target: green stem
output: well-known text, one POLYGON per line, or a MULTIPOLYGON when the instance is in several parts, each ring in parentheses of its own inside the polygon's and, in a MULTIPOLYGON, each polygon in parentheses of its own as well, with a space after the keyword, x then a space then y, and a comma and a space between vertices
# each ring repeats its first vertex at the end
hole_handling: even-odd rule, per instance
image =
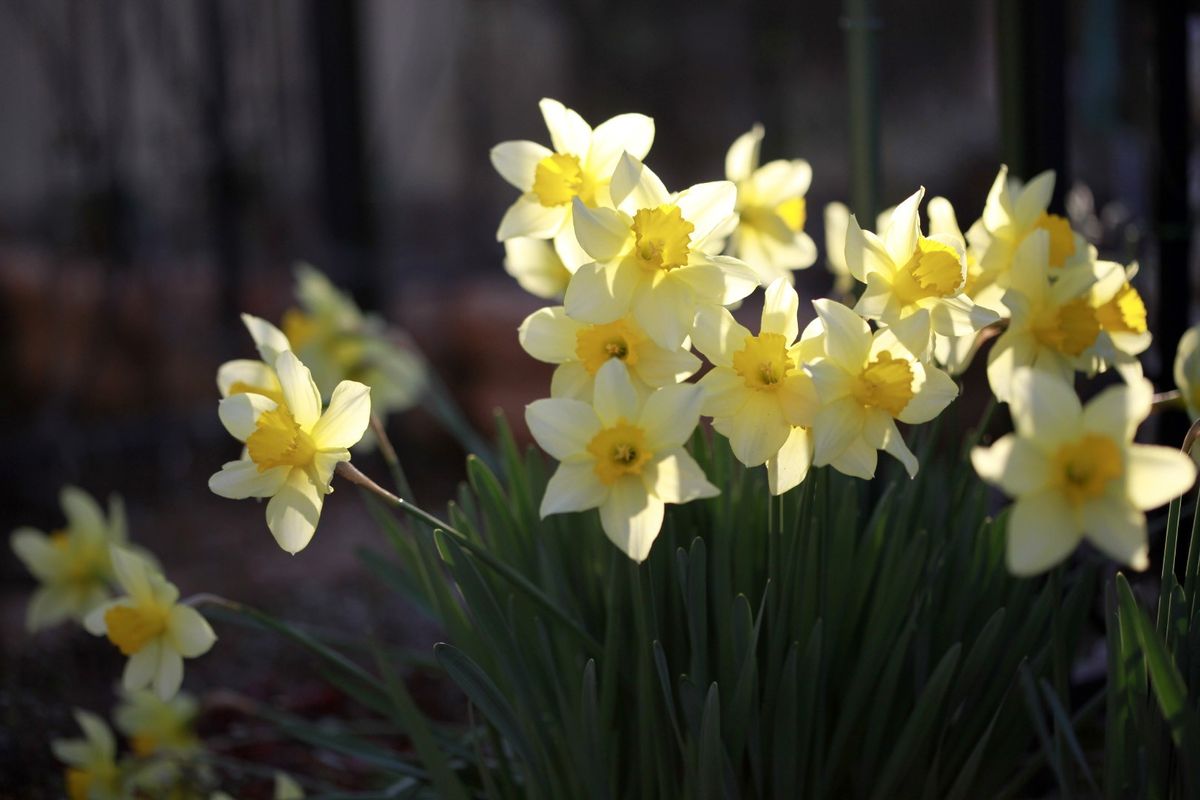
POLYGON ((1165 536, 1157 613, 1156 630, 1160 636, 1166 639, 1166 631, 1170 614, 1171 594, 1169 580, 1174 578, 1179 523, 1181 514, 1182 496, 1172 499, 1169 508, 1165 536))
POLYGON ((852 172, 851 200, 854 214, 861 220, 866 219, 872 226, 879 210, 878 193, 880 166, 880 122, 878 80, 878 49, 876 39, 881 23, 875 13, 874 0, 844 0, 842 25, 845 30, 849 92, 851 166, 852 172))
POLYGON ((395 487, 400 496, 409 498, 412 502, 416 501, 415 494, 412 490, 397 454, 387 434, 383 421, 378 416, 371 414, 371 425, 379 444, 380 451, 389 469, 395 487))
MULTIPOLYGON (((1062 616, 1063 594, 1063 572, 1065 568, 1060 565, 1050 573, 1050 583, 1054 606, 1052 614, 1052 665, 1054 689, 1064 704, 1069 702, 1069 679, 1070 655, 1067 651, 1062 616)), ((1066 735, 1059 723, 1057 717, 1054 717, 1054 737, 1055 757, 1059 764, 1065 764, 1066 748, 1066 735)), ((1064 768, 1062 772, 1064 797, 1070 798, 1073 791, 1068 770, 1064 768)))
POLYGON ((386 502, 407 514, 454 538, 456 542, 480 561, 507 580, 516 588, 571 630, 594 656, 602 656, 603 649, 599 642, 590 635, 579 622, 566 614, 532 582, 509 565, 499 560, 483 546, 444 521, 384 489, 348 462, 341 462, 337 468, 337 473, 346 479, 374 493, 386 502))

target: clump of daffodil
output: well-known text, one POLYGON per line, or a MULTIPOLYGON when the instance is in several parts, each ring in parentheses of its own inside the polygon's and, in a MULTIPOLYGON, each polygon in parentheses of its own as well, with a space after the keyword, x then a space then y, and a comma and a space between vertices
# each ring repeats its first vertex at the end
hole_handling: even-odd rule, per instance
POLYGON ((1153 338, 1147 326, 1147 312, 1143 299, 1132 283, 1138 269, 1136 262, 1127 267, 1111 262, 1097 261, 1093 269, 1098 278, 1089 292, 1089 301, 1101 330, 1088 354, 1090 358, 1089 372, 1094 373, 1113 368, 1128 382, 1133 382, 1143 377, 1139 355, 1149 348, 1153 338))
POLYGON ((371 387, 374 412, 381 416, 406 410, 416 404, 426 384, 424 368, 413 347, 400 332, 388 328, 381 318, 364 313, 350 297, 336 288, 325 275, 310 265, 301 264, 296 267, 296 292, 301 308, 288 309, 281 321, 281 327, 293 351, 309 368, 324 397, 329 398, 334 387, 344 380, 353 380, 371 387))
POLYGON ((755 125, 752 130, 740 136, 728 150, 725 161, 726 179, 736 184, 739 220, 729 244, 729 254, 742 259, 758 273, 763 287, 781 276, 793 281, 792 271, 812 266, 817 257, 816 246, 804 229, 807 218, 806 194, 811 183, 812 169, 806 160, 774 160, 760 167, 760 148, 764 133, 762 125, 755 125))
POLYGON ((541 309, 528 316, 519 327, 519 341, 527 353, 537 360, 558 365, 552 377, 551 396, 573 398, 591 403, 595 375, 609 359, 619 360, 627 366, 632 384, 643 395, 656 388, 684 381, 700 368, 701 362, 688 349, 690 343, 686 340, 680 348, 669 350, 658 345, 643 331, 632 316, 602 324, 589 324, 576 321, 567 316, 562 305, 541 309))
POLYGON ((123 771, 116 759, 116 740, 110 728, 98 715, 77 708, 74 712, 75 720, 84 735, 84 739, 56 739, 51 742, 51 748, 56 758, 67 766, 64 775, 67 800, 123 800, 129 796, 123 771))
POLYGON ((823 356, 808 366, 821 405, 814 418, 814 465, 830 465, 847 475, 868 479, 875 474, 878 450, 884 450, 900 461, 910 476, 915 476, 919 465, 896 428, 896 421, 912 424, 927 422, 937 416, 958 395, 958 387, 947 374, 931 365, 925 364, 899 340, 892 329, 872 333, 868 324, 848 307, 829 300, 812 301, 821 322, 823 356))
POLYGON ((208 652, 217 637, 203 616, 192 607, 178 603, 179 591, 143 559, 125 549, 112 547, 111 556, 118 583, 125 594, 92 610, 84 620, 84 627, 94 635, 103 635, 129 659, 124 670, 122 684, 126 690, 132 691, 152 686, 159 698, 166 700, 174 696, 182 683, 183 658, 194 658, 208 652))
POLYGON ((1015 498, 1008 524, 1007 563, 1013 574, 1028 575, 1045 571, 1067 557, 1084 537, 1117 561, 1142 571, 1149 565, 1145 511, 1162 505, 1186 491, 1194 482, 1197 468, 1189 458, 1173 448, 1133 444, 1134 433, 1151 409, 1153 390, 1147 381, 1109 387, 1083 407, 1071 386, 1052 374, 1024 368, 1014 375, 1010 408, 1016 432, 972 452, 972 462, 979 475, 1015 498))
POLYGON ((1178 343, 1173 370, 1175 382, 1190 418, 1194 420, 1200 417, 1200 324, 1185 332, 1178 343))
POLYGON ((561 463, 548 483, 540 508, 541 516, 599 508, 601 524, 608 538, 634 561, 645 560, 662 525, 665 503, 682 503, 719 494, 684 447, 699 421, 702 392, 695 384, 679 384, 658 388, 643 400, 634 388, 624 364, 612 358, 597 372, 592 405, 565 397, 537 400, 526 408, 526 422, 540 447, 561 463))
MULTIPOLYGON (((747 466, 758 466, 778 454, 795 428, 810 429, 818 405, 815 390, 799 354, 797 313, 799 301, 796 291, 785 278, 777 278, 766 291, 759 333, 755 335, 734 320, 729 311, 723 308, 702 309, 698 312, 695 333, 696 346, 714 366, 698 384, 704 392, 702 414, 713 417, 713 428, 729 439, 734 455, 747 466)), ((803 430, 795 435, 802 439, 807 435, 803 430)), ((800 450, 802 442, 798 441, 793 445, 800 450)))
POLYGON ((611 323, 630 314, 651 339, 666 349, 679 349, 691 331, 697 306, 723 306, 745 298, 760 282, 752 269, 738 259, 710 254, 715 239, 723 239, 735 220, 736 187, 727 181, 698 184, 678 194, 669 194, 656 174, 626 153, 619 162, 610 185, 614 208, 589 208, 577 200, 573 225, 579 243, 594 261, 580 267, 571 278, 564 301, 568 316, 592 324, 611 323))
POLYGON ((1052 373, 1065 382, 1070 382, 1075 371, 1087 369, 1090 362, 1086 355, 1096 342, 1100 332, 1100 324, 1089 300, 1089 290, 1097 278, 1090 268, 1064 270, 1053 280, 1048 265, 1050 245, 1049 234, 1039 230, 1028 235, 1013 256, 1008 289, 1004 295, 1004 303, 1011 313, 1008 328, 994 343, 989 354, 987 373, 992 391, 1001 402, 1009 402, 1013 376, 1018 368, 1029 367, 1052 373))
POLYGON ((185 756, 198 752, 202 747, 194 729, 198 708, 197 700, 189 694, 181 692, 166 700, 146 689, 132 691, 126 690, 114 713, 115 726, 128 737, 130 749, 137 757, 144 758, 158 755, 185 756))
POLYGON ((126 522, 123 505, 118 497, 111 498, 107 518, 98 503, 83 490, 68 486, 60 491, 60 504, 66 518, 65 526, 48 534, 30 527, 22 527, 13 532, 10 542, 14 552, 41 585, 34 593, 27 608, 26 624, 29 631, 36 631, 69 619, 80 621, 87 613, 110 597, 109 586, 115 578, 109 552, 110 544, 125 545, 127 538, 126 522))
POLYGON ((228 432, 245 445, 244 458, 227 463, 209 479, 209 488, 220 496, 235 499, 270 497, 266 510, 267 523, 279 546, 293 554, 306 547, 314 534, 326 494, 332 491, 330 483, 338 463, 351 460, 349 449, 361 439, 369 423, 371 410, 371 388, 354 381, 343 381, 334 389, 328 408, 323 411, 321 396, 308 368, 289 350, 278 355, 274 365, 283 403, 257 393, 235 394, 220 401, 219 416, 228 432))
POLYGON ((934 333, 951 337, 971 335, 998 318, 994 312, 976 305, 965 292, 967 277, 967 259, 961 238, 935 233, 928 237, 921 234, 919 207, 925 191, 921 188, 895 208, 881 236, 861 229, 855 217, 851 216, 847 227, 845 257, 847 266, 852 275, 866 286, 854 310, 867 319, 873 319, 893 329, 908 349, 922 359, 929 353, 934 333))
POLYGON ((650 150, 655 132, 653 119, 640 114, 621 114, 602 123, 593 130, 578 113, 555 100, 544 98, 539 103, 554 149, 529 141, 509 141, 496 145, 490 153, 492 164, 502 177, 523 193, 506 212, 497 231, 497 241, 506 241, 519 237, 553 240, 555 250, 571 272, 589 259, 579 248, 573 233, 574 200, 578 199, 586 207, 610 205, 609 183, 622 152, 642 160, 650 150))
POLYGON ((505 254, 504 267, 507 273, 514 278, 523 289, 537 297, 550 300, 561 300, 567 288, 571 275, 549 241, 523 237, 518 237, 504 241, 505 254))

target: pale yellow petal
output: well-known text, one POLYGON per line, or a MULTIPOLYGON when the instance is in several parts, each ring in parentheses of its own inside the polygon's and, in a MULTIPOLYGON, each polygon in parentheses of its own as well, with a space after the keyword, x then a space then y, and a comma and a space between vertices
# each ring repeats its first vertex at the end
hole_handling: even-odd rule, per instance
POLYGON ((539 512, 542 519, 551 514, 582 511, 599 506, 607 497, 608 489, 599 479, 596 473, 594 460, 561 463, 549 480, 541 504, 539 512))
POLYGON ((311 432, 311 437, 318 450, 349 449, 360 441, 370 423, 371 415, 371 388, 361 383, 347 380, 339 383, 332 393, 329 405, 313 426, 311 432))
POLYGON ((591 405, 578 400, 553 398, 537 400, 526 407, 525 418, 531 434, 539 446, 555 459, 562 461, 577 457, 586 451, 587 444, 601 428, 601 423, 591 405))
POLYGON ((608 498, 599 508, 602 527, 609 539, 629 557, 639 563, 645 560, 661 528, 664 514, 663 501, 649 494, 637 476, 623 476, 611 486, 608 498))
POLYGON ((1008 525, 1007 564, 1012 573, 1019 576, 1033 575, 1046 571, 1066 558, 1078 545, 1083 533, 1080 522, 1063 496, 1057 490, 1051 489, 1020 497, 1013 505, 1008 525))
POLYGON ((1135 509, 1148 510, 1159 507, 1188 491, 1195 484, 1197 469, 1193 460, 1174 448, 1159 446, 1133 444, 1129 446, 1126 462, 1127 471, 1126 488, 1128 498, 1135 509))
POLYGON ((266 518, 269 529, 281 548, 287 552, 294 554, 306 547, 315 533, 324 500, 323 493, 302 470, 292 470, 286 483, 276 492, 267 505, 266 518))

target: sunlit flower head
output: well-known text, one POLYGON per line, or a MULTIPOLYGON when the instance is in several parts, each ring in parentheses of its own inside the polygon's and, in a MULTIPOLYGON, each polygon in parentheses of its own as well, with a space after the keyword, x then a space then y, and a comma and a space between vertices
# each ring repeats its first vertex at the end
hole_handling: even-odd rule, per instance
POLYGON ((1175 382, 1191 419, 1200 418, 1200 324, 1185 332, 1178 344, 1173 369, 1175 382))
POLYGON ((128 737, 130 748, 135 755, 142 757, 165 754, 175 757, 188 755, 200 750, 200 741, 194 729, 195 720, 198 713, 198 704, 194 696, 181 692, 166 701, 154 693, 144 690, 124 691, 121 703, 115 708, 114 719, 117 728, 128 737))
POLYGON ((658 345, 643 331, 632 316, 601 324, 589 324, 576 321, 567 316, 562 305, 538 310, 524 320, 519 329, 519 341, 528 354, 541 361, 558 365, 554 372, 551 385, 551 396, 572 398, 591 403, 595 376, 607 360, 615 359, 625 363, 633 386, 643 395, 656 388, 684 381, 701 367, 700 360, 689 351, 690 342, 686 341, 680 348, 669 350, 658 345))
POLYGON ((881 236, 862 230, 854 216, 850 217, 846 237, 846 264, 852 275, 866 286, 855 308, 857 313, 893 328, 907 348, 920 357, 925 357, 932 345, 932 333, 954 337, 970 335, 998 318, 994 312, 975 304, 965 292, 967 280, 967 261, 962 239, 943 233, 927 237, 921 234, 919 207, 925 194, 922 187, 895 208, 881 236))
POLYGON ((719 494, 684 447, 699 421, 702 392, 695 384, 676 384, 655 390, 643 401, 634 388, 624 364, 616 359, 605 362, 596 375, 593 404, 562 398, 537 400, 526 408, 526 422, 540 447, 561 463, 548 483, 540 508, 541 516, 599 508, 601 524, 607 536, 628 556, 638 562, 645 560, 662 525, 665 503, 682 503, 719 494))
POLYGON ((1128 383, 1142 379, 1143 373, 1139 356, 1149 348, 1153 337, 1148 328, 1146 307, 1140 293, 1131 284, 1139 269, 1136 263, 1126 267, 1114 262, 1098 261, 1092 266, 1097 279, 1089 292, 1089 302, 1094 311, 1100 330, 1095 342, 1087 354, 1090 361, 1087 371, 1094 373, 1115 369, 1128 383))
POLYGON ((1008 522, 1007 562, 1013 574, 1028 575, 1045 571, 1067 557, 1084 537, 1115 560, 1139 570, 1149 565, 1145 511, 1162 505, 1186 491, 1195 481, 1196 468, 1191 460, 1173 448, 1132 444, 1136 429, 1150 412, 1153 389, 1147 381, 1109 387, 1083 407, 1071 386, 1052 374, 1024 368, 1013 377, 1010 409, 1016 431, 972 452, 972 462, 979 475, 1015 499, 1008 522))
POLYGON ((84 735, 84 739, 56 739, 51 742, 51 748, 56 758, 65 765, 65 787, 68 800, 124 800, 127 796, 122 771, 116 760, 116 740, 107 724, 98 715, 76 708, 73 716, 84 735))
POLYGON ((549 241, 524 237, 519 237, 504 241, 505 254, 504 267, 507 273, 514 278, 523 289, 537 297, 549 300, 561 300, 567 288, 571 275, 549 241))
POLYGON ((817 258, 816 246, 805 230, 808 212, 805 196, 811 183, 812 169, 806 160, 776 160, 760 166, 760 148, 764 133, 762 125, 755 125, 753 129, 739 137, 729 149, 725 161, 726 179, 736 184, 739 221, 730 241, 729 254, 746 262, 759 276, 764 287, 780 276, 793 280, 791 271, 811 266, 817 258))
POLYGON ((1086 355, 1096 342, 1100 332, 1100 325, 1089 299, 1089 290, 1097 278, 1089 266, 1061 271, 1058 278, 1052 280, 1048 267, 1049 237, 1044 231, 1034 231, 1021 244, 1014 255, 1004 302, 1010 313, 1009 328, 993 343, 988 359, 988 379, 993 392, 1002 403, 1010 401, 1012 376, 1019 367, 1030 367, 1052 373, 1065 382, 1070 382, 1075 371, 1087 369, 1089 362, 1086 355))
POLYGON ((227 431, 246 446, 243 458, 229 462, 208 480, 210 489, 220 496, 234 499, 270 497, 266 510, 267 524, 280 547, 293 554, 307 546, 315 531, 326 494, 332 491, 330 481, 338 463, 350 460, 349 450, 362 438, 371 418, 371 389, 355 381, 342 381, 334 390, 328 407, 323 411, 320 393, 307 367, 290 351, 284 351, 275 361, 274 368, 279 380, 282 403, 256 393, 235 394, 221 401, 218 414, 227 431))
POLYGON ((13 532, 10 542, 13 551, 40 584, 30 600, 26 615, 26 627, 33 632, 54 625, 66 619, 82 620, 88 612, 109 598, 109 586, 115 578, 108 548, 112 544, 124 545, 127 538, 126 522, 123 504, 117 496, 110 498, 108 516, 90 495, 77 488, 68 486, 60 491, 60 502, 66 521, 64 527, 47 534, 30 527, 22 527, 13 532))
POLYGON ((799 299, 795 290, 785 278, 777 278, 768 289, 764 300, 759 333, 755 335, 734 320, 729 311, 723 308, 705 308, 698 313, 695 334, 696 346, 714 366, 699 383, 704 392, 702 414, 713 417, 713 428, 728 438, 735 456, 747 466, 757 466, 777 455, 796 427, 810 428, 817 409, 817 396, 811 379, 805 371, 796 341, 799 333, 797 318, 799 299))
POLYGON ((910 476, 916 476, 918 461, 902 440, 896 421, 912 424, 927 422, 937 416, 958 395, 958 387, 947 374, 931 365, 925 364, 902 343, 891 329, 872 333, 866 322, 846 306, 829 300, 812 301, 820 319, 823 335, 823 357, 808 366, 821 404, 813 423, 815 441, 814 465, 830 465, 845 474, 866 479, 875 476, 878 449, 886 451, 901 462, 910 476))
POLYGON ((576 200, 574 224, 579 243, 594 261, 579 268, 570 281, 564 302, 568 316, 592 324, 610 323, 631 314, 648 336, 665 349, 678 349, 690 333, 698 306, 710 305, 724 306, 744 298, 758 286, 758 276, 744 263, 731 257, 710 255, 710 237, 724 237, 735 220, 736 188, 728 181, 699 184, 677 194, 669 194, 656 174, 627 154, 620 159, 612 179, 611 192, 616 208, 588 208, 576 200))
POLYGON ((195 609, 178 603, 179 590, 138 556, 124 549, 113 546, 111 556, 118 583, 125 594, 92 610, 84 620, 85 628, 94 635, 105 635, 128 659, 123 676, 123 688, 132 691, 152 686, 156 694, 164 701, 173 697, 181 685, 183 672, 183 658, 199 657, 210 649, 216 637, 208 623, 195 609))
POLYGON ((655 133, 653 119, 640 114, 620 114, 592 129, 579 114, 553 99, 542 99, 539 105, 549 132, 553 150, 531 141, 506 141, 491 150, 491 161, 498 173, 523 193, 504 215, 497 233, 497 241, 505 241, 519 237, 553 240, 555 248, 566 267, 572 271, 590 259, 580 251, 573 232, 574 199, 588 207, 611 205, 609 185, 622 152, 641 160, 649 152, 655 133))

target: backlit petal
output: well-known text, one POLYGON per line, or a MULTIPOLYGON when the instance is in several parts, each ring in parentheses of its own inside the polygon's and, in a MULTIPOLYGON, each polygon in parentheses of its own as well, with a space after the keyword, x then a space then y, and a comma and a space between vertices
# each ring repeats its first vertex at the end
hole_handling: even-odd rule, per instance
POLYGON ((275 370, 278 376, 286 405, 296 423, 304 430, 309 431, 320 417, 322 406, 320 392, 309 370, 290 350, 280 354, 275 363, 275 370))
POLYGON ((292 469, 291 465, 282 465, 260 472, 257 465, 249 459, 227 462, 220 471, 211 476, 208 484, 211 491, 218 496, 230 499, 243 499, 253 497, 268 497, 274 495, 284 483, 292 469))
POLYGON ((302 470, 292 470, 287 481, 267 504, 266 517, 268 526, 277 543, 285 551, 294 554, 306 547, 315 533, 324 500, 323 493, 302 470))
POLYGON ((1189 490, 1196 481, 1197 468, 1193 460, 1176 449, 1168 447, 1136 444, 1129 446, 1127 460, 1128 475, 1126 482, 1128 498, 1134 507, 1141 510, 1149 510, 1165 504, 1189 490))
POLYGON ((494 146, 490 152, 491 163, 500 175, 507 181, 522 192, 529 192, 533 185, 538 162, 554 153, 544 146, 530 141, 507 141, 494 146))
POLYGON ((586 452, 587 444, 601 428, 601 423, 591 405, 578 400, 558 398, 536 400, 526 407, 525 418, 530 431, 538 445, 550 455, 560 461, 577 457, 586 452))
POLYGON ((1056 488, 1020 497, 1013 506, 1008 525, 1007 562, 1011 573, 1020 576, 1028 576, 1046 571, 1066 558, 1077 547, 1082 535, 1080 523, 1062 494, 1056 488))
POLYGON ((648 494, 640 479, 635 476, 626 476, 617 480, 611 487, 608 499, 599 507, 602 526, 609 539, 629 557, 639 563, 645 560, 661 528, 664 514, 663 501, 648 494))
POLYGON ((539 514, 543 518, 551 514, 582 511, 599 506, 606 498, 608 489, 598 478, 593 460, 560 463, 547 485, 541 504, 539 514))
POLYGON ((371 415, 370 387, 358 382, 346 380, 339 383, 332 393, 329 405, 313 427, 311 433, 312 440, 319 450, 348 449, 360 441, 370 423, 371 415))

